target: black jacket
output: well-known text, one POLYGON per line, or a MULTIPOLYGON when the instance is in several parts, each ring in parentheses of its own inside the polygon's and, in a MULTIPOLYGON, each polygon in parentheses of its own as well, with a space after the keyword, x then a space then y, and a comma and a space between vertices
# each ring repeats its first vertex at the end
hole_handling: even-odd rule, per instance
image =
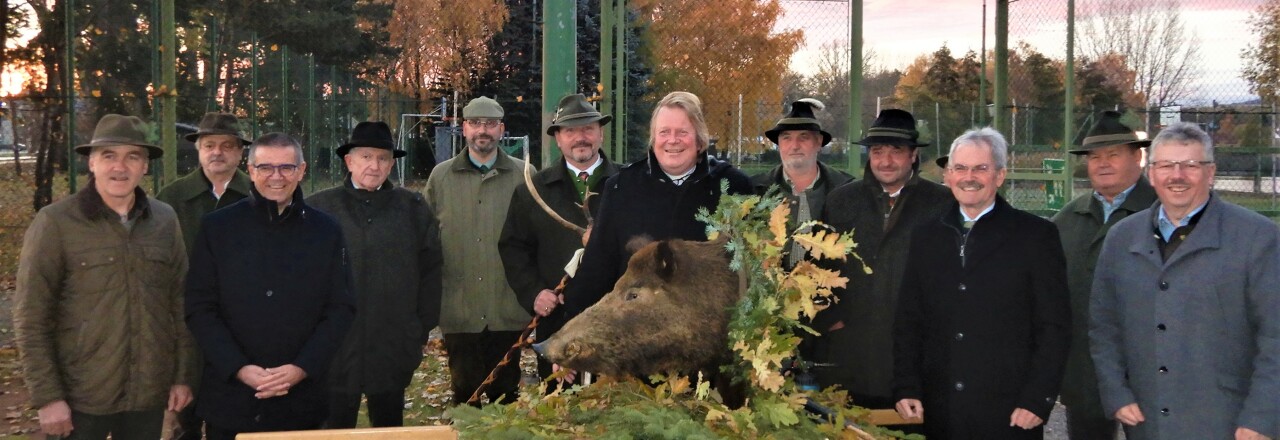
MULTIPOLYGON (((819 219, 825 207, 825 202, 836 188, 854 180, 852 176, 843 171, 832 168, 819 161, 819 179, 807 195, 811 218, 815 220, 819 219)), ((789 220, 794 228, 799 210, 798 199, 783 174, 783 167, 779 165, 770 170, 750 177, 756 195, 763 195, 773 186, 779 186, 791 207, 791 214, 789 220)))
POLYGON ((350 281, 351 277, 341 229, 333 218, 304 204, 301 189, 297 189, 292 204, 279 214, 275 202, 263 198, 255 190, 248 198, 206 216, 197 237, 186 282, 186 321, 204 356, 202 388, 196 400, 196 412, 213 426, 233 431, 253 431, 298 429, 316 426, 327 417, 326 372, 354 317, 354 302, 350 281), (283 396, 260 400, 254 397, 255 391, 235 377, 243 366, 276 367, 292 363, 306 371, 307 377, 283 396))
POLYGON ((319 192, 307 198, 309 205, 334 217, 341 226, 350 256, 358 312, 352 326, 335 358, 331 372, 331 381, 336 392, 372 394, 403 391, 410 383, 413 371, 421 364, 423 346, 439 320, 442 258, 438 224, 424 197, 419 193, 396 187, 389 180, 376 191, 356 190, 347 178, 342 185, 319 192))
MULTIPOLYGON (((582 248, 581 237, 551 218, 534 200, 527 186, 521 185, 514 190, 498 245, 507 279, 519 302, 530 314, 534 314, 533 305, 538 293, 544 289, 554 289, 565 275, 564 268, 576 250, 582 248)), ((577 189, 567 171, 565 160, 562 159, 531 177, 543 201, 563 218, 579 226, 587 227, 587 219, 579 204, 577 189)), ((594 173, 603 173, 591 191, 597 194, 587 199, 593 218, 598 211, 603 197, 599 194, 607 182, 607 178, 617 174, 619 167, 605 158, 594 173)), ((540 320, 537 333, 537 341, 543 341, 558 330, 565 321, 564 307, 557 307, 550 315, 540 320)))
POLYGON ((894 400, 913 398, 923 401, 926 437, 954 439, 1003 439, 1042 438, 1042 427, 1030 431, 1008 425, 1013 410, 1021 407, 1047 421, 1059 391, 1070 340, 1070 320, 1064 258, 1056 227, 1049 221, 1015 209, 999 197, 993 210, 979 219, 967 235, 962 232, 958 203, 952 203, 937 220, 921 225, 913 234, 896 315, 894 342, 894 400))
POLYGON ((606 182, 603 202, 581 264, 565 291, 566 311, 571 318, 589 307, 610 291, 624 272, 634 250, 627 250, 628 241, 643 236, 655 240, 674 238, 699 241, 706 241, 706 224, 694 219, 698 209, 702 207, 714 212, 719 202, 721 181, 727 181, 729 194, 752 194, 752 188, 749 178, 730 164, 705 156, 700 158, 692 175, 681 185, 674 185, 661 169, 651 150, 648 158, 628 165, 606 182))
POLYGON ((834 291, 841 300, 830 309, 819 314, 817 331, 824 332, 835 322, 844 321, 844 328, 824 334, 815 348, 814 360, 821 363, 833 363, 834 367, 817 369, 816 374, 822 387, 838 384, 856 395, 890 399, 893 374, 893 320, 912 233, 917 226, 937 219, 945 209, 954 205, 954 198, 947 187, 922 179, 918 174, 909 179, 903 187, 894 206, 889 227, 885 228, 889 197, 873 176, 841 187, 829 194, 822 220, 839 233, 853 233, 852 239, 858 244, 856 251, 874 273, 867 275, 861 262, 850 257, 840 268, 842 275, 849 278, 848 288, 834 291))

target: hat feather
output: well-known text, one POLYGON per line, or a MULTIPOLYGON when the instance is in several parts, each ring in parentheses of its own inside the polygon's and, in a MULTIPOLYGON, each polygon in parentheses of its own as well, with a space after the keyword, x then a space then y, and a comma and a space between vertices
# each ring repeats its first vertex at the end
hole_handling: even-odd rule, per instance
POLYGON ((801 102, 810 104, 814 109, 821 110, 825 109, 825 104, 818 100, 814 98, 804 98, 799 100, 796 102, 801 102))

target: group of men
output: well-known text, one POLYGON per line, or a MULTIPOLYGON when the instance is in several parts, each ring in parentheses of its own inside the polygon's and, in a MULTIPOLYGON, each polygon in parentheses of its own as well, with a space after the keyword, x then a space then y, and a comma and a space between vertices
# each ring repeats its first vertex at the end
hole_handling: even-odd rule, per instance
MULTIPOLYGON (((71 438, 157 438, 165 410, 179 411, 185 438, 232 438, 239 432, 353 427, 363 396, 373 426, 400 426, 406 389, 433 327, 444 334, 455 404, 466 404, 534 315, 540 316, 537 339, 545 339, 567 320, 562 280, 586 238, 569 226, 588 228, 606 181, 621 169, 601 152, 604 125, 611 121, 580 94, 562 98, 547 134, 555 138, 562 157, 525 181, 525 163, 499 149, 505 111, 494 99, 478 97, 463 107, 465 149, 435 167, 421 193, 394 186, 388 178, 400 151, 384 122, 361 122, 337 151, 350 173, 341 185, 305 197, 299 187, 307 168, 299 141, 281 132, 246 140, 231 115, 208 113, 194 135, 201 167, 149 197, 137 185, 161 150, 148 142, 139 118, 109 115, 100 120, 91 142, 75 150, 87 157, 92 177, 87 188, 40 211, 27 232, 20 263, 15 318, 25 377, 44 433, 71 438)), ((854 261, 841 271, 851 279, 834 304, 810 322, 822 335, 804 344, 821 386, 840 385, 859 406, 897 410, 904 418, 923 417, 928 438, 1038 438, 1061 391, 1072 439, 1111 439, 1122 424, 1131 438, 1272 438, 1280 434, 1280 253, 1276 223, 1213 195, 1213 142, 1193 124, 1173 124, 1149 142, 1106 112, 1074 152, 1085 160, 1092 189, 1049 220, 1012 208, 998 193, 1008 172, 1008 144, 991 128, 970 130, 951 143, 942 186, 921 177, 916 120, 905 110, 883 110, 860 142, 868 151, 866 174, 859 180, 819 162, 819 152, 832 140, 815 115, 823 104, 807 98, 796 102, 765 136, 777 146, 783 164, 751 179, 759 193, 777 185, 791 205, 794 225, 817 219, 854 236, 870 274, 854 261), (1150 165, 1143 176, 1144 146, 1150 165)), ((484 390, 491 403, 515 400, 521 372, 504 367, 484 390)), ((788 265, 805 258, 802 247, 791 247, 788 265)), ((549 377, 557 366, 539 362, 539 376, 549 377)))

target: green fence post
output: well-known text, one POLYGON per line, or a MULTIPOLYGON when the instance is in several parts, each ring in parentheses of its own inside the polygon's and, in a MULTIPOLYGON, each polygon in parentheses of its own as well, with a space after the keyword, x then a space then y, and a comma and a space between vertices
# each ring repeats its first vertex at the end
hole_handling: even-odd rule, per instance
POLYGON ((69 193, 75 193, 77 189, 77 157, 74 151, 76 127, 76 95, 74 87, 75 65, 74 53, 75 49, 75 25, 74 14, 75 0, 65 0, 65 15, 65 54, 64 58, 65 68, 63 73, 64 85, 64 94, 66 98, 66 109, 67 113, 65 126, 69 185, 69 193))
POLYGON ((546 0, 543 7, 544 23, 543 33, 542 68, 543 87, 542 92, 542 128, 543 136, 541 161, 544 166, 560 156, 553 137, 545 135, 545 131, 549 127, 560 98, 577 90, 576 68, 577 64, 576 55, 577 48, 576 39, 576 0, 546 0))
POLYGON ((863 72, 862 57, 862 27, 863 5, 862 0, 851 0, 850 5, 850 61, 851 65, 850 76, 849 114, 846 155, 848 162, 848 169, 851 174, 859 177, 863 174, 862 167, 861 147, 854 143, 856 139, 861 137, 862 129, 861 125, 862 113, 861 101, 862 97, 862 76, 863 72))

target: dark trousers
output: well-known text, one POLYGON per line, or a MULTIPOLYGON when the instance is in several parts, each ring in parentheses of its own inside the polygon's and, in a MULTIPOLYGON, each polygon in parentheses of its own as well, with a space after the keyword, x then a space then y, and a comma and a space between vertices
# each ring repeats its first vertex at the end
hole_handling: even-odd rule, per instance
MULTIPOLYGON (((210 424, 205 424, 206 440, 235 440, 236 436, 242 432, 220 428, 210 424)), ((307 430, 316 430, 321 429, 321 426, 317 425, 315 426, 305 427, 294 429, 284 429, 288 431, 307 430)))
MULTIPOLYGON (((444 343, 448 356, 448 365, 450 369, 454 404, 464 404, 483 382, 488 375, 520 336, 521 331, 490 331, 486 329, 479 333, 453 333, 444 335, 444 343)), ((484 394, 491 402, 508 403, 514 402, 518 396, 518 388, 521 374, 518 357, 513 355, 508 365, 504 366, 495 379, 486 389, 484 394)))
MULTIPOLYGON (((403 427, 404 390, 397 392, 367 394, 367 413, 371 427, 403 427)), ((350 429, 356 426, 362 394, 332 393, 329 408, 329 417, 325 424, 326 429, 350 429)))
POLYGON ((103 415, 92 415, 73 410, 71 418, 73 429, 67 437, 49 436, 49 440, 63 439, 70 440, 104 440, 110 434, 113 440, 151 440, 160 439, 164 416, 164 410, 158 409, 150 411, 129 411, 103 415))
POLYGON ((177 414, 178 427, 174 439, 177 440, 199 440, 203 438, 203 419, 195 414, 194 405, 189 405, 177 414))
POLYGON ((1069 440, 1112 440, 1116 438, 1119 428, 1118 422, 1096 414, 1089 414, 1073 411, 1067 406, 1066 411, 1066 425, 1069 440))

